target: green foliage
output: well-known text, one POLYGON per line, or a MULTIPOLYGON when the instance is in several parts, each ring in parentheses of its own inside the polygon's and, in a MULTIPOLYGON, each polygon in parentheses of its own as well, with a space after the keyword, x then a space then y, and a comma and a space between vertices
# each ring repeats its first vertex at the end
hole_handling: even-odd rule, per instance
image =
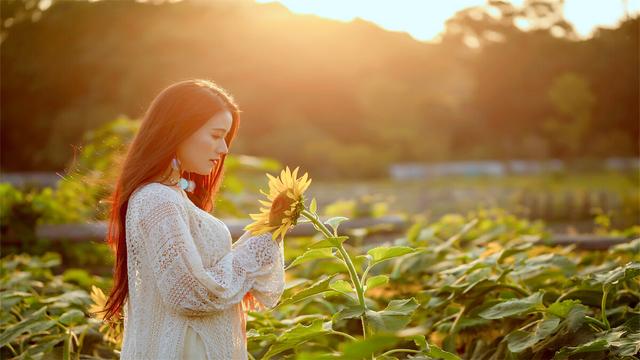
POLYGON ((309 337, 296 343, 287 337, 286 349, 277 355, 307 359, 352 358, 351 348, 355 358, 395 359, 399 358, 468 359, 495 360, 499 359, 572 358, 587 353, 594 359, 625 359, 637 349, 636 320, 640 315, 640 285, 637 281, 640 261, 634 250, 640 243, 640 239, 611 248, 608 252, 578 251, 572 247, 550 247, 538 242, 547 236, 541 223, 518 218, 500 209, 482 209, 465 215, 449 214, 431 223, 419 218, 403 237, 383 246, 376 246, 365 251, 351 243, 347 236, 332 242, 335 234, 327 227, 316 227, 325 235, 323 240, 299 239, 300 243, 288 240, 289 257, 297 246, 302 246, 301 256, 292 256, 287 272, 292 280, 275 312, 270 314, 268 328, 261 328, 262 322, 250 322, 249 326, 258 334, 277 334, 273 337, 257 336, 248 345, 256 359, 272 349, 282 350, 279 335, 290 329, 283 324, 295 318, 304 327, 324 325, 324 331, 335 336, 309 337), (349 268, 350 260, 354 264, 357 282, 349 268), (357 287, 363 287, 362 300, 357 287))
POLYGON ((388 202, 379 196, 365 195, 348 200, 337 200, 332 203, 325 206, 323 212, 324 216, 346 216, 350 218, 372 217, 374 218, 384 216, 388 214, 388 202))
POLYGON ((543 292, 538 292, 522 299, 508 299, 490 307, 478 313, 479 316, 485 319, 500 319, 524 313, 529 312, 538 307, 542 307, 543 292))
POLYGON ((555 248, 538 245, 534 241, 543 237, 534 226, 513 219, 504 221, 511 216, 497 213, 483 213, 460 217, 444 217, 434 224, 420 224, 411 229, 408 237, 399 243, 433 250, 418 253, 408 259, 389 267, 397 287, 419 284, 420 291, 413 293, 421 303, 426 303, 419 316, 423 319, 423 326, 433 339, 441 339, 444 348, 472 359, 533 358, 561 358, 572 351, 594 350, 594 358, 624 359, 626 346, 635 336, 625 319, 640 314, 640 286, 637 280, 640 259, 633 255, 631 243, 612 248, 608 254, 577 252, 571 248, 555 248), (576 338, 585 348, 577 347, 576 338), (620 333, 612 335, 614 326, 620 333), (621 340, 613 340, 612 336, 619 336, 621 340), (475 222, 469 230, 468 225, 475 222))
POLYGON ((415 298, 410 298, 412 299, 391 300, 385 309, 380 311, 366 310, 365 317, 369 320, 368 325, 371 327, 372 333, 394 332, 403 329, 409 322, 414 312, 419 305, 415 298))
MULTIPOLYGON (((478 359, 483 360, 549 358, 631 359, 639 350, 640 292, 640 259, 635 250, 640 244, 640 239, 614 247, 606 252, 593 252, 542 245, 537 241, 545 236, 539 226, 495 209, 462 215, 450 214, 430 223, 418 219, 405 235, 390 244, 364 249, 354 246, 347 236, 336 236, 316 217, 310 216, 324 238, 291 238, 286 249, 288 281, 281 301, 273 312, 250 312, 247 335, 249 352, 257 359, 314 359, 478 359)), ((119 343, 105 331, 103 322, 85 316, 91 301, 88 292, 91 285, 108 288, 108 282, 81 269, 68 269, 58 276, 51 272, 61 264, 59 255, 48 254, 41 257, 13 256, 2 259, 2 352, 3 357, 51 352, 76 356, 113 356, 119 343)))
POLYGON ((114 346, 105 340, 100 331, 102 321, 86 316, 87 307, 92 303, 86 288, 89 283, 96 283, 105 286, 106 281, 100 278, 92 277, 81 269, 69 270, 63 275, 54 275, 53 270, 61 264, 61 257, 54 253, 48 253, 40 257, 33 257, 26 255, 13 255, 2 258, 0 297, 3 314, 0 321, 0 353, 2 358, 28 359, 41 358, 45 355, 68 359, 91 358, 112 358, 117 356, 114 346), (75 282, 81 282, 82 286, 78 286, 75 282))

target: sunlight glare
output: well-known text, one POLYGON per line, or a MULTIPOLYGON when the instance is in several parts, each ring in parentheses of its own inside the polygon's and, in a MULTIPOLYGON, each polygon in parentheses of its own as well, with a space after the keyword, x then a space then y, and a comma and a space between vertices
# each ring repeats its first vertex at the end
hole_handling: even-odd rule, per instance
MULTIPOLYGON (((485 5, 487 1, 479 0, 450 0, 446 1, 410 0, 321 0, 278 0, 293 12, 303 14, 314 14, 319 16, 348 22, 356 18, 360 18, 375 23, 388 30, 395 31, 407 32, 414 38, 421 41, 437 41, 438 36, 444 29, 444 23, 458 11, 467 7, 485 5)), ((625 15, 624 5, 626 2, 629 15, 639 14, 640 10, 640 0, 565 0, 564 13, 567 20, 573 24, 580 37, 590 36, 596 26, 602 26, 611 27, 616 25, 625 15)), ((522 6, 526 0, 510 0, 517 7, 522 6)), ((528 22, 524 20, 516 25, 521 28, 528 28, 528 22)), ((255 0, 259 3, 275 2, 272 0, 255 0)))

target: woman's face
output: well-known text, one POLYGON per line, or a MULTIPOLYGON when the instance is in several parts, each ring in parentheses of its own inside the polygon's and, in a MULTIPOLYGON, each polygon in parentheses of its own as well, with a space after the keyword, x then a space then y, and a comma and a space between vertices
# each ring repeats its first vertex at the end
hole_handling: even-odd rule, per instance
POLYGON ((232 126, 232 114, 227 110, 223 110, 218 112, 213 116, 200 128, 193 133, 178 146, 177 155, 183 170, 196 173, 202 175, 208 175, 213 167, 217 164, 222 154, 228 154, 228 149, 225 138, 232 126))

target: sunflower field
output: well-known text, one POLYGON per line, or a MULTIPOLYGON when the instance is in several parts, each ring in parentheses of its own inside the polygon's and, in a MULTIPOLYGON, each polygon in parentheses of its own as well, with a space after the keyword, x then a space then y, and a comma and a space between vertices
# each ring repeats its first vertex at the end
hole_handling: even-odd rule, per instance
MULTIPOLYGON (((339 224, 348 219, 338 217, 321 221, 311 215, 316 212, 313 202, 306 211, 318 229, 317 236, 286 238, 287 286, 280 302, 273 310, 250 313, 247 336, 251 358, 259 359, 636 359, 640 346, 640 261, 640 239, 602 251, 582 251, 572 247, 545 246, 545 232, 540 223, 520 219, 499 209, 448 215, 432 222, 417 219, 410 229, 391 243, 365 247, 352 245, 349 236, 340 234, 339 224)), ((56 275, 61 258, 53 253, 38 257, 15 255, 2 258, 2 358, 86 359, 117 358, 121 340, 121 327, 110 328, 89 314, 104 303, 104 291, 108 290, 109 281, 75 268, 56 275)))

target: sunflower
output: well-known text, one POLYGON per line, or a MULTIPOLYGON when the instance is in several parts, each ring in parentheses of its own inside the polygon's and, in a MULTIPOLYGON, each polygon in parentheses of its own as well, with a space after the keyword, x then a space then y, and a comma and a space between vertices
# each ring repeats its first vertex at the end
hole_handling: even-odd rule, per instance
POLYGON ((269 201, 258 200, 266 207, 260 209, 261 213, 249 215, 254 221, 243 229, 251 231, 251 235, 259 235, 269 232, 273 232, 272 238, 275 240, 280 234, 282 240, 288 230, 296 224, 301 212, 304 208, 304 198, 303 194, 310 184, 311 180, 306 172, 302 177, 297 178, 298 166, 292 173, 288 166, 281 171, 280 177, 275 177, 267 173, 266 175, 269 179, 269 195, 260 188, 260 192, 267 197, 269 201))
POLYGON ((104 314, 100 314, 105 311, 104 310, 107 301, 107 297, 102 290, 94 285, 92 285, 92 290, 90 296, 93 302, 90 306, 88 311, 97 318, 102 320, 104 318, 104 314))
POLYGON ((88 311, 92 317, 103 321, 103 323, 99 329, 105 336, 106 340, 114 344, 119 348, 121 347, 123 338, 124 326, 123 319, 121 318, 114 321, 114 327, 111 327, 108 323, 104 322, 104 315, 107 298, 102 290, 94 285, 92 285, 92 290, 90 296, 93 302, 89 307, 88 311))

